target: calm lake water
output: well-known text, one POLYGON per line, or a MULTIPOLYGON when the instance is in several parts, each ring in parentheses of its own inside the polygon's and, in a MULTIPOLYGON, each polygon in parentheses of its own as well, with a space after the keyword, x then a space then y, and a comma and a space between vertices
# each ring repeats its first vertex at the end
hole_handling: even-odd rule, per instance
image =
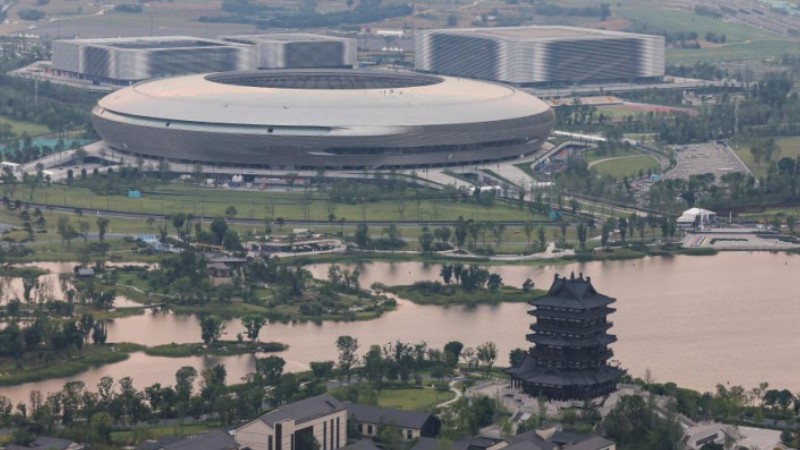
MULTIPOLYGON (((47 298, 64 299, 64 295, 59 277, 59 274, 72 273, 78 262, 41 262, 39 263, 20 264, 21 267, 36 267, 50 271, 49 273, 38 277, 39 287, 31 292, 34 299, 41 292, 47 298)), ((0 298, 0 304, 6 302, 11 299, 16 298, 23 300, 23 283, 22 278, 18 278, 0 277, 0 283, 2 283, 2 295, 0 298)), ((117 295, 114 302, 114 307, 131 307, 142 306, 142 304, 120 295, 117 295)), ((106 267, 125 266, 147 266, 147 264, 139 263, 123 263, 107 262, 106 267)))
MULTIPOLYGON (((617 312, 611 316, 619 342, 613 345, 616 359, 635 376, 641 376, 649 368, 657 381, 674 381, 682 386, 709 391, 718 383, 742 384, 749 388, 765 380, 775 387, 800 390, 800 301, 800 256, 763 253, 725 253, 709 257, 659 257, 628 261, 579 263, 552 267, 497 266, 489 269, 501 275, 505 284, 519 286, 530 276, 539 288, 548 288, 555 274, 583 273, 591 276, 597 290, 617 299, 617 312)), ((335 341, 339 335, 352 335, 359 340, 362 350, 372 344, 382 344, 396 340, 427 343, 438 348, 451 340, 459 340, 470 346, 493 340, 501 351, 498 365, 506 365, 508 352, 515 347, 528 347, 525 338, 531 318, 526 304, 468 307, 422 306, 400 300, 399 309, 373 321, 288 324, 269 324, 262 329, 260 340, 286 342, 291 348, 279 355, 287 360, 287 370, 306 370, 309 362, 336 358, 335 341)), ((104 374, 116 378, 132 376, 139 389, 155 382, 172 384, 175 371, 186 364, 201 368, 224 362, 231 382, 254 370, 253 355, 226 357, 157 358, 138 353, 126 361, 93 369, 72 379, 81 379, 92 389, 104 374)), ((200 326, 194 316, 151 313, 147 315, 118 319, 109 324, 109 341, 128 341, 151 345, 200 341, 200 326)), ((390 285, 437 279, 440 266, 413 262, 399 263, 376 263, 358 264, 363 287, 377 281, 390 285)), ((0 393, 16 400, 27 400, 29 390, 58 391, 68 378, 1 388, 0 393)), ((239 320, 226 323, 228 340, 242 330, 239 320)), ((327 265, 310 266, 315 276, 326 277, 327 265)))

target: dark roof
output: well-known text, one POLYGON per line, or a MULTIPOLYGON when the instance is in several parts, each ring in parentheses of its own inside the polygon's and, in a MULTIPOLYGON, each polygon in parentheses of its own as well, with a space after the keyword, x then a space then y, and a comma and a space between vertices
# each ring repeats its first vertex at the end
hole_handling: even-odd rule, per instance
POLYGON ((495 445, 501 442, 503 439, 498 439, 486 437, 470 437, 458 440, 453 442, 452 446, 454 450, 486 449, 487 448, 495 445))
POLYGON ((421 429, 424 425, 431 417, 429 413, 410 411, 366 405, 351 403, 344 403, 348 413, 348 416, 359 422, 369 423, 383 425, 390 425, 402 428, 411 429, 421 429))
MULTIPOLYGON (((547 446, 549 447, 544 447, 532 441, 528 440, 524 440, 509 445, 501 450, 549 450, 554 447, 547 446)), ((545 442, 542 442, 542 444, 547 445, 553 445, 545 442)))
POLYGON ((546 368, 539 368, 524 372, 518 371, 514 372, 508 371, 513 376, 533 384, 548 386, 589 386, 618 379, 626 372, 615 367, 606 366, 599 369, 573 370, 568 369, 546 368))
POLYGON ((345 406, 341 401, 328 394, 324 394, 279 407, 272 411, 261 416, 260 420, 273 427, 276 423, 286 420, 293 420, 297 423, 301 423, 313 419, 344 410, 345 406))
POLYGON ((167 446, 175 443, 181 441, 188 439, 187 438, 175 436, 164 436, 156 440, 147 440, 141 443, 137 448, 137 450, 158 450, 167 446))
POLYGON ((38 450, 64 450, 74 443, 72 440, 41 436, 37 438, 33 443, 27 446, 17 445, 11 445, 5 446, 6 450, 30 450, 34 448, 38 450))
POLYGON ((553 435, 549 440, 555 443, 563 446, 566 445, 574 445, 581 442, 588 440, 591 436, 579 433, 566 431, 556 431, 553 435))
POLYGON ((597 292, 592 285, 590 277, 584 278, 582 274, 576 278, 573 273, 569 278, 556 276, 547 294, 539 298, 529 301, 529 305, 538 306, 565 308, 583 310, 599 308, 615 302, 614 298, 608 297, 597 292))
POLYGON ((568 447, 571 450, 595 450, 604 449, 614 444, 614 442, 608 440, 603 438, 594 436, 568 447))
POLYGON ((524 442, 530 442, 543 450, 553 450, 559 448, 556 444, 546 441, 540 437, 536 434, 536 430, 530 430, 525 432, 518 434, 508 439, 509 444, 511 444, 510 447, 519 443, 524 442))
POLYGON ((518 447, 519 443, 529 442, 542 450, 554 450, 559 448, 563 448, 571 450, 599 450, 614 444, 613 442, 603 438, 571 432, 556 431, 550 439, 544 440, 536 434, 536 430, 531 430, 520 434, 508 439, 510 445, 502 450, 530 450, 530 447, 518 447))
POLYGON ((234 439, 227 431, 220 430, 216 430, 186 439, 164 446, 164 450, 236 450, 238 446, 234 439))
POLYGON ((599 345, 605 346, 613 343, 617 341, 616 335, 604 334, 594 336, 574 338, 560 335, 550 335, 535 333, 526 334, 526 339, 530 342, 538 344, 542 344, 561 347, 593 347, 599 345))
POLYGON ((436 450, 438 446, 436 438, 421 437, 416 440, 418 441, 408 450, 436 450))
POLYGON ((380 450, 380 448, 376 446, 372 440, 368 439, 362 439, 349 444, 340 450, 380 450))

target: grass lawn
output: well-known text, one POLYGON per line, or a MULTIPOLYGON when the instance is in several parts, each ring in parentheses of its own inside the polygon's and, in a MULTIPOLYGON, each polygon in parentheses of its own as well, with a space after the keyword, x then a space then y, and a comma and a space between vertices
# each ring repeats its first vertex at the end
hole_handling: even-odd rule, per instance
POLYGON ((424 411, 435 405, 452 399, 455 395, 452 391, 441 391, 431 388, 399 388, 397 389, 384 389, 379 393, 378 402, 379 406, 407 410, 424 411))
MULTIPOLYGON (((122 361, 128 358, 129 353, 139 351, 144 348, 138 344, 126 343, 110 343, 102 346, 94 345, 85 345, 80 351, 72 352, 68 361, 57 359, 49 363, 25 364, 21 370, 17 369, 14 361, 8 358, 0 359, 0 386, 10 386, 35 381, 72 376, 85 371, 92 367, 122 361)), ((43 360, 47 360, 46 356, 43 360)))
POLYGON ((726 35, 728 44, 700 49, 667 49, 667 64, 684 63, 691 64, 698 61, 712 62, 721 61, 755 59, 759 60, 773 56, 800 53, 800 49, 791 41, 767 31, 728 22, 709 16, 698 15, 691 12, 672 9, 657 9, 659 4, 638 0, 622 0, 616 8, 612 8, 614 15, 629 20, 632 24, 631 29, 638 32, 657 34, 661 32, 696 32, 701 39, 709 32, 726 35))
POLYGON ((649 169, 656 170, 660 167, 658 161, 654 158, 648 155, 635 155, 633 156, 627 156, 598 163, 591 168, 592 171, 600 175, 611 175, 617 178, 636 175, 640 171, 646 171, 649 169))
MULTIPOLYGON (((765 177, 770 164, 764 161, 756 163, 753 158, 750 148, 760 144, 757 140, 743 140, 736 145, 732 147, 734 151, 757 177, 765 177)), ((782 137, 776 138, 776 142, 781 150, 772 159, 776 161, 784 157, 795 159, 800 156, 800 137, 796 136, 794 137, 782 137)))
POLYGON ((88 209, 96 208, 159 214, 168 214, 180 212, 208 217, 223 216, 227 207, 234 206, 240 218, 264 218, 272 210, 271 217, 297 220, 306 218, 305 210, 308 206, 308 218, 313 221, 327 222, 329 214, 333 214, 338 218, 345 217, 346 222, 395 220, 454 220, 459 216, 483 221, 528 220, 527 211, 497 202, 491 209, 472 203, 454 202, 448 199, 438 200, 421 200, 418 210, 409 193, 406 197, 402 214, 400 214, 402 203, 396 200, 385 200, 355 204, 330 203, 325 193, 312 192, 308 204, 303 193, 247 191, 236 191, 221 189, 209 189, 187 185, 171 184, 157 187, 154 191, 144 191, 142 199, 132 199, 122 195, 100 195, 87 188, 78 187, 54 186, 36 189, 33 193, 26 189, 19 189, 13 198, 24 201, 88 209))
POLYGON ((34 136, 50 132, 49 127, 31 122, 19 121, 8 118, 4 116, 0 116, 0 123, 8 123, 11 127, 11 132, 18 136, 25 134, 29 136, 34 136))
POLYGON ((674 64, 680 63, 691 64, 697 62, 711 62, 750 60, 762 60, 766 58, 800 54, 800 49, 794 41, 782 39, 763 39, 727 44, 722 46, 699 49, 667 49, 667 64, 674 64))
POLYGON ((650 2, 642 2, 638 0, 625 0, 619 3, 620 7, 612 8, 615 15, 632 21, 638 27, 637 31, 654 33, 659 31, 674 32, 682 31, 687 32, 695 31, 702 38, 709 31, 726 35, 728 42, 742 42, 747 40, 777 38, 778 36, 769 32, 736 24, 725 22, 714 17, 699 15, 686 11, 681 11, 673 9, 656 9, 658 4, 650 2))
POLYGON ((134 445, 138 444, 147 439, 157 439, 164 436, 179 436, 183 437, 196 435, 219 428, 220 423, 188 423, 170 426, 152 427, 138 427, 133 430, 115 431, 111 432, 111 438, 113 445, 121 447, 134 445))
POLYGON ((607 150, 601 153, 598 149, 593 149, 585 151, 583 154, 585 161, 590 164, 593 162, 603 159, 627 156, 643 155, 645 154, 633 147, 620 147, 612 150, 607 150))

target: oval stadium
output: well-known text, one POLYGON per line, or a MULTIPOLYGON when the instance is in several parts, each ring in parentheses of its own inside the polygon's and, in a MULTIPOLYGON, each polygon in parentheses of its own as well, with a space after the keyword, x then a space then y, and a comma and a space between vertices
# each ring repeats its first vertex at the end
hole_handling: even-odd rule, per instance
POLYGON ((407 168, 482 163, 526 155, 539 149, 553 127, 554 115, 547 105, 535 97, 511 87, 479 81, 414 73, 347 70, 281 70, 234 72, 184 76, 143 82, 117 91, 101 99, 93 111, 94 126, 106 145, 118 152, 180 162, 292 170, 319 168, 344 169, 372 169, 407 168))

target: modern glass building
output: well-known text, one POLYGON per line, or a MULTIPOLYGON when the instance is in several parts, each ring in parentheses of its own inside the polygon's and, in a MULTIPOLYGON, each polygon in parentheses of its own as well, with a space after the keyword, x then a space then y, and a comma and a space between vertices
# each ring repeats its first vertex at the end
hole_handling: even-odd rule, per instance
POLYGON ((53 45, 52 70, 58 73, 99 82, 118 84, 128 84, 142 80, 188 74, 251 69, 255 67, 254 53, 251 47, 222 41, 184 36, 161 37, 109 38, 54 40, 53 45))
POLYGON ((292 33, 276 34, 242 35, 223 37, 224 41, 253 46, 256 54, 256 69, 350 68, 355 68, 357 64, 357 44, 355 39, 307 33, 292 33))
POLYGON ((653 81, 661 79, 665 73, 665 37, 603 30, 558 26, 533 26, 527 27, 429 30, 417 32, 415 44, 415 68, 419 71, 497 81, 520 86, 554 86, 587 83, 653 81))

